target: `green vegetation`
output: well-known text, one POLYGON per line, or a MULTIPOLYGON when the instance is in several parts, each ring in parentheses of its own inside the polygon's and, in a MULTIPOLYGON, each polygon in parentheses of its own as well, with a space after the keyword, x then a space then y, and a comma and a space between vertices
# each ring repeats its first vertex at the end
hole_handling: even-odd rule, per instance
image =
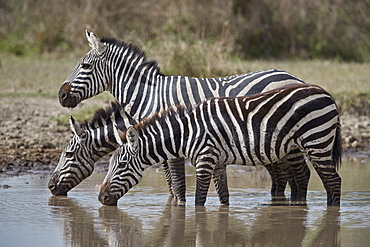
MULTIPOLYGON (((81 123, 85 120, 89 121, 94 115, 97 109, 102 108, 102 106, 94 105, 90 105, 92 106, 88 106, 81 108, 78 110, 77 111, 73 110, 73 118, 78 121, 77 122, 81 123)), ((56 121, 59 123, 67 125, 69 124, 69 114, 65 114, 65 115, 55 118, 52 119, 56 121)))
MULTIPOLYGON (((53 0, 53 4, 47 4, 41 0, 11 0, 2 2, 0 9, 0 49, 18 55, 55 52, 64 53, 85 47, 85 40, 82 34, 85 28, 93 29, 101 36, 112 36, 141 46, 149 46, 157 50, 169 51, 166 46, 170 44, 171 54, 169 60, 180 65, 185 64, 182 58, 199 54, 205 61, 200 61, 202 68, 206 68, 210 60, 202 53, 215 51, 219 54, 228 55, 251 59, 271 58, 276 59, 298 58, 303 59, 336 59, 346 61, 366 62, 370 60, 370 1, 366 0, 349 2, 344 0, 319 0, 303 1, 283 0, 279 1, 267 0, 252 1, 232 0, 228 1, 212 0, 190 0, 186 1, 158 0, 133 1, 129 0, 96 1, 84 0, 67 1, 63 0, 53 0)), ((183 73, 197 73, 192 65, 189 70, 183 73)))

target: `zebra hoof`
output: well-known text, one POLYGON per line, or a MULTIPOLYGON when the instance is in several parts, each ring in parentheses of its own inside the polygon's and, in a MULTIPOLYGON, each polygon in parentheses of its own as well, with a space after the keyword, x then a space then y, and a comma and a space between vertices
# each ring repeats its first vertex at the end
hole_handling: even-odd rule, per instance
POLYGON ((186 202, 184 201, 178 201, 177 204, 179 206, 185 206, 186 202))

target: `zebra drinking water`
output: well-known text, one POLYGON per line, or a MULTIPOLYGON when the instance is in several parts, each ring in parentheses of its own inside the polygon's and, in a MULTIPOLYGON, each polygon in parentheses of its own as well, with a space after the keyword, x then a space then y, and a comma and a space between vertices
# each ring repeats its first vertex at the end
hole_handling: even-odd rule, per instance
MULTIPOLYGON (((123 106, 116 101, 112 101, 110 106, 106 110, 100 109, 96 111, 91 121, 82 123, 81 125, 70 116, 70 126, 73 133, 72 138, 63 151, 58 164, 49 182, 48 187, 53 195, 66 195, 69 190, 77 185, 86 178, 91 175, 94 169, 94 164, 101 158, 117 149, 119 146, 120 141, 117 141, 114 132, 118 127, 121 131, 126 130, 126 126, 136 125, 136 121, 131 118, 125 111, 123 106)), ((170 194, 174 195, 171 176, 167 162, 163 162, 164 173, 169 187, 170 194)))
POLYGON ((106 110, 100 109, 96 111, 90 123, 86 121, 80 125, 70 115, 70 126, 73 133, 73 136, 63 151, 57 166, 48 184, 49 189, 53 195, 67 195, 68 191, 76 186, 86 178, 91 175, 94 169, 94 164, 101 158, 117 149, 119 145, 113 134, 116 126, 121 130, 127 129, 125 127, 138 123, 127 114, 119 103, 111 101, 111 105, 106 110))
POLYGON ((122 145, 113 155, 110 161, 109 170, 103 182, 99 196, 101 203, 107 205, 116 205, 118 200, 139 182, 145 169, 154 164, 161 161, 181 157, 187 157, 196 168, 196 205, 204 205, 211 178, 228 164, 251 165, 263 165, 281 162, 290 150, 299 149, 306 154, 322 181, 327 193, 327 205, 340 205, 341 179, 336 170, 340 164, 342 152, 340 126, 337 106, 330 94, 318 86, 303 84, 301 85, 292 85, 272 91, 247 97, 223 98, 214 98, 201 103, 193 108, 187 109, 182 106, 173 107, 142 121, 121 135, 122 145))
MULTIPOLYGON (((103 92, 108 89, 113 96, 129 110, 129 115, 138 121, 155 113, 177 104, 188 105, 194 105, 210 97, 237 96, 249 95, 270 90, 288 84, 305 83, 299 79, 282 70, 270 70, 218 78, 196 78, 181 76, 164 76, 155 62, 147 60, 145 54, 137 48, 124 42, 109 38, 103 38, 101 42, 94 33, 86 31, 86 35, 92 49, 81 59, 71 74, 60 88, 59 99, 62 106, 67 107, 74 107, 83 100, 103 92)), ((306 196, 307 184, 310 174, 303 157, 299 150, 292 150, 287 162, 293 162, 306 181, 298 185, 291 183, 292 191, 292 199, 305 201, 306 196)), ((176 195, 180 201, 185 201, 185 180, 183 160, 169 161, 169 165, 176 195)), ((267 166, 273 179, 271 193, 273 197, 283 197, 287 179, 280 170, 274 170, 267 166)), ((63 153, 58 166, 61 170, 56 169, 54 174, 62 174, 66 177, 80 181, 86 177, 83 173, 67 174, 69 169, 68 161, 63 153)), ((225 176, 220 188, 224 203, 227 204, 228 190, 225 176)), ((84 152, 80 158, 74 160, 90 160, 90 166, 93 167, 92 153, 84 152)), ((54 176, 54 183, 58 185, 63 177, 54 176)), ((78 183, 72 183, 70 189, 78 183)), ((77 167, 77 163, 70 163, 77 167)))

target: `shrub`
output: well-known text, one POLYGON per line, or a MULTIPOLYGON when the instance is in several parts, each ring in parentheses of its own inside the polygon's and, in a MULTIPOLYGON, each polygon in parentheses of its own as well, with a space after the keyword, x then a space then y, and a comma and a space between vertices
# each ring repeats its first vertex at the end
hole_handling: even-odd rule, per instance
MULTIPOLYGON (((0 1, 0 49, 17 54, 53 52, 64 53, 86 48, 86 42, 83 33, 86 28, 96 31, 99 36, 112 36, 139 45, 163 50, 163 44, 173 43, 172 47, 177 49, 185 44, 190 50, 180 49, 181 53, 174 55, 173 61, 182 60, 189 55, 200 54, 206 45, 216 46, 222 56, 235 55, 246 58, 335 58, 341 60, 370 61, 370 1, 352 1, 350 5, 346 0, 317 0, 305 1, 283 0, 279 1, 269 0, 252 0, 248 1, 238 0, 229 1, 217 0, 193 0, 183 1, 161 0, 144 0, 140 1, 124 0, 113 0, 109 1, 99 0, 53 0, 52 5, 40 0, 22 1, 18 0, 0 1)), ((209 58, 205 57, 202 63, 207 64, 209 58)))

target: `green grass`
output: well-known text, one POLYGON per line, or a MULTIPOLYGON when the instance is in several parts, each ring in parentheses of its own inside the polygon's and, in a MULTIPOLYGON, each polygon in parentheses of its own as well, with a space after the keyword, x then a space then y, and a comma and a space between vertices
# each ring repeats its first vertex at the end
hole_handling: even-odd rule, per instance
MULTIPOLYGON (((102 108, 102 106, 94 105, 90 106, 86 106, 76 111, 73 111, 72 114, 74 119, 78 121, 77 122, 81 123, 86 120, 89 121, 94 115, 97 109, 102 108)), ((56 118, 52 118, 52 120, 54 120, 61 124, 69 125, 69 114, 66 114, 56 118)))

